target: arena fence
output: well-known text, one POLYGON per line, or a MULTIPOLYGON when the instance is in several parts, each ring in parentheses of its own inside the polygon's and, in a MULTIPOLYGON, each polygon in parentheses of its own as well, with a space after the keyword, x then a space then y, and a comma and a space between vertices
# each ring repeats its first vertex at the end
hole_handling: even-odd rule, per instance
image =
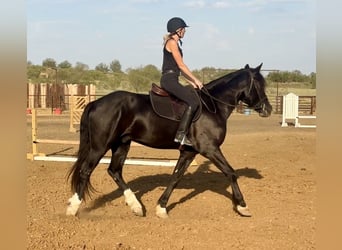
MULTIPOLYGON (((27 159, 34 161, 34 160, 43 161, 66 162, 74 162, 77 160, 77 156, 55 155, 48 155, 40 151, 38 147, 39 144, 51 144, 74 145, 78 145, 80 141, 74 140, 70 140, 48 139, 43 139, 38 137, 38 127, 37 110, 32 108, 31 117, 31 126, 32 152, 27 153, 27 159)), ((176 164, 178 159, 154 159, 145 157, 143 158, 131 158, 125 160, 125 164, 130 165, 160 166, 167 166, 174 167, 176 164)), ((109 164, 111 159, 108 157, 103 157, 99 163, 109 164)), ((134 142, 130 145, 133 147, 142 146, 142 145, 134 142)), ((197 165, 196 159, 190 165, 197 165)))

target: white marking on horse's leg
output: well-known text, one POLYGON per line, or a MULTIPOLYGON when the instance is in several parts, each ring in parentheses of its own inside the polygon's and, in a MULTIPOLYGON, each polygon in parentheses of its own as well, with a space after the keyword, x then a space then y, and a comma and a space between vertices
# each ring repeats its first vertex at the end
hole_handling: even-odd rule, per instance
POLYGON ((161 218, 166 219, 164 218, 168 218, 168 214, 167 213, 166 208, 162 208, 159 203, 156 208, 156 215, 161 218))
POLYGON ((77 212, 82 201, 79 198, 78 194, 76 192, 70 199, 69 197, 68 204, 66 214, 67 215, 76 215, 77 212))
POLYGON ((132 212, 136 215, 141 216, 143 216, 143 213, 142 206, 138 200, 137 199, 135 195, 130 189, 126 189, 124 192, 125 200, 126 204, 130 207, 132 212))
POLYGON ((241 215, 247 217, 251 217, 252 215, 248 207, 249 206, 243 207, 239 205, 237 205, 236 208, 237 212, 241 215))

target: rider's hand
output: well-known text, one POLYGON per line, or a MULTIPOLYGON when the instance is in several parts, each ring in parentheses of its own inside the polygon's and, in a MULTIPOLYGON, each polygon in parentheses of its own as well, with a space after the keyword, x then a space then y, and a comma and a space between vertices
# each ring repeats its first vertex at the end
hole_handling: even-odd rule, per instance
POLYGON ((201 89, 203 87, 203 83, 197 79, 195 79, 195 83, 197 87, 197 88, 201 89))

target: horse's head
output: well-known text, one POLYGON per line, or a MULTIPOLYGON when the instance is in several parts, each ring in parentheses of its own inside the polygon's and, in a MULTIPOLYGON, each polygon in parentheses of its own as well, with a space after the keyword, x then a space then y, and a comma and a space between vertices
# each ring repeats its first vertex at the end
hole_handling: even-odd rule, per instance
POLYGON ((265 92, 266 82, 264 78, 260 72, 262 66, 262 62, 258 67, 254 68, 250 68, 248 64, 244 67, 249 73, 250 79, 243 91, 242 99, 240 100, 245 103, 251 108, 258 112, 261 117, 266 117, 270 116, 272 111, 272 107, 265 92))

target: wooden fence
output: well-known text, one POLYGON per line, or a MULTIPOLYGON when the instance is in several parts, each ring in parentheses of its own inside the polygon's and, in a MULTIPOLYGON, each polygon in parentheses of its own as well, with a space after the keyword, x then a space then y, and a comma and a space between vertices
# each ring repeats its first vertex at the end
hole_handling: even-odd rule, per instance
MULTIPOLYGON (((86 96, 87 102, 97 99, 100 96, 96 96, 95 89, 95 85, 84 85, 70 84, 66 85, 56 84, 27 84, 27 109, 38 108, 51 108, 52 112, 55 108, 59 108, 63 110, 69 110, 72 103, 75 102, 75 98, 81 98, 86 96)), ((316 96, 299 96, 299 114, 308 114, 313 115, 316 111, 316 96)), ((283 96, 269 96, 269 100, 273 108, 273 114, 282 114, 283 108, 283 96)), ((236 111, 240 113, 244 113, 245 109, 244 105, 239 105, 236 111)))
MULTIPOLYGON (((308 114, 312 115, 315 114, 316 110, 316 96, 299 96, 299 104, 298 108, 300 114, 308 114)), ((273 113, 276 114, 282 114, 283 110, 283 96, 269 96, 269 101, 273 108, 273 113)), ((237 112, 242 113, 244 113, 245 108, 242 104, 237 107, 237 112)))
POLYGON ((27 109, 40 108, 51 108, 52 111, 57 108, 63 110, 68 110, 73 97, 74 96, 88 96, 90 99, 90 101, 95 99, 95 86, 93 85, 64 84, 48 84, 44 83, 38 84, 33 84, 27 83, 27 109))
MULTIPOLYGON (((298 110, 299 114, 307 114, 311 115, 315 114, 316 110, 316 96, 298 96, 298 110)), ((276 113, 281 114, 282 114, 283 110, 283 96, 278 96, 276 104, 275 108, 276 107, 277 108, 276 113)))

